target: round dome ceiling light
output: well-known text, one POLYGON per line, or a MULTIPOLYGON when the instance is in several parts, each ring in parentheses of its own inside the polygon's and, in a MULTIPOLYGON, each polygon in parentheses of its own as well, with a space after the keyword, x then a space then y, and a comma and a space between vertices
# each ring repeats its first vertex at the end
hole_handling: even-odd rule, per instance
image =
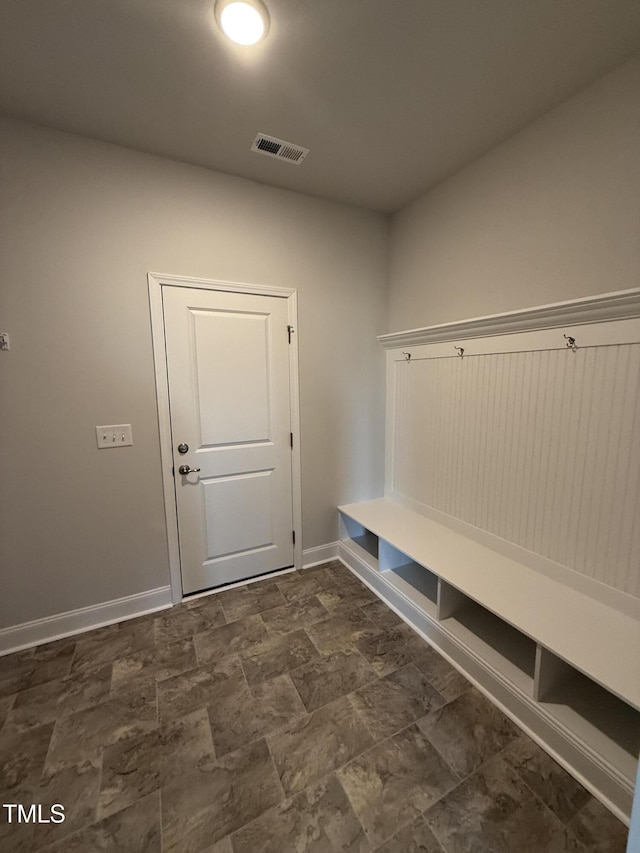
POLYGON ((267 9, 260 0, 218 0, 215 10, 216 18, 220 27, 227 37, 236 43, 245 46, 257 44, 266 36, 269 28, 269 17, 267 9))

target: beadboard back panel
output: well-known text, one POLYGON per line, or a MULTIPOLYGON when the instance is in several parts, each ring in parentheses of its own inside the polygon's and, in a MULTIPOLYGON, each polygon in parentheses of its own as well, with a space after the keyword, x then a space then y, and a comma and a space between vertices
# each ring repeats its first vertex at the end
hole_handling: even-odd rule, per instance
POLYGON ((625 321, 578 327, 573 333, 580 344, 574 349, 560 332, 533 332, 482 339, 391 349, 388 355, 388 428, 387 491, 430 507, 627 594, 640 598, 640 339, 637 321, 625 321))

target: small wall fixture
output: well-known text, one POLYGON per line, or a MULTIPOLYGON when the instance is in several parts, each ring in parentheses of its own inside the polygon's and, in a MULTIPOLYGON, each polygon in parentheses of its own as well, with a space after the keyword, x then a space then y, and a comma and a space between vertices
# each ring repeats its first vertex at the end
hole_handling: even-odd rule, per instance
POLYGON ((218 0, 215 7, 215 13, 218 24, 227 37, 236 43, 245 46, 255 45, 266 37, 269 27, 269 15, 267 9, 260 0, 218 0))

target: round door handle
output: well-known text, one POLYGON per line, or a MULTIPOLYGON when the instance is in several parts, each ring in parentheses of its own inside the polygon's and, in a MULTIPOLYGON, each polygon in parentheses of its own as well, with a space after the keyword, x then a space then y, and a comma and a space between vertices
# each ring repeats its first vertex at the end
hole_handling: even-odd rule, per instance
POLYGON ((192 468, 188 465, 181 465, 178 470, 181 475, 186 475, 192 473, 200 472, 201 468, 192 468))

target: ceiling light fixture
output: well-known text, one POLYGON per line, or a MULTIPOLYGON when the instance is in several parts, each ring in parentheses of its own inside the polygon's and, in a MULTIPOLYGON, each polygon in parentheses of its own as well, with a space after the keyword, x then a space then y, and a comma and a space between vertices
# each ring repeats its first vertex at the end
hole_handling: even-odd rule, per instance
POLYGON ((267 9, 260 0, 218 0, 215 10, 216 18, 218 24, 227 37, 236 43, 245 46, 257 44, 266 36, 269 28, 269 17, 267 9))

